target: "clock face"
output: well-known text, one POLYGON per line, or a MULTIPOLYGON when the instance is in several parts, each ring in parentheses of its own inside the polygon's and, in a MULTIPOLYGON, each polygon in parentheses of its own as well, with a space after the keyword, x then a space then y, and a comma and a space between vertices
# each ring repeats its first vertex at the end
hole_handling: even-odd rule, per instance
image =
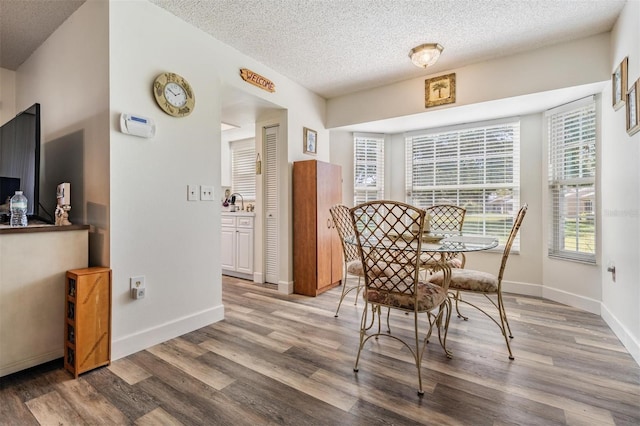
POLYGON ((156 101, 161 109, 168 114, 175 117, 183 117, 189 115, 193 110, 195 106, 195 99, 193 91, 188 82, 180 75, 173 73, 164 73, 157 76, 153 85, 153 91, 156 101))
POLYGON ((165 85, 164 90, 164 95, 166 100, 173 106, 177 108, 180 108, 186 104, 187 100, 187 96, 184 88, 176 83, 170 82, 165 85))

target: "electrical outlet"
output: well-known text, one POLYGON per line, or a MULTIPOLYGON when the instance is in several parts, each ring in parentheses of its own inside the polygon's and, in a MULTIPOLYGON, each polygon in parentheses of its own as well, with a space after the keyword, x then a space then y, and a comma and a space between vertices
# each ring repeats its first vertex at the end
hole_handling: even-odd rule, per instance
POLYGON ((190 201, 197 201, 198 199, 199 194, 198 185, 188 185, 188 195, 187 200, 190 201))
POLYGON ((214 195, 213 186, 203 185, 201 185, 200 190, 200 200, 203 201, 213 201, 214 199, 214 195))
POLYGON ((146 290, 145 277, 143 276, 130 277, 130 288, 131 298, 136 299, 143 299, 146 295, 146 290))

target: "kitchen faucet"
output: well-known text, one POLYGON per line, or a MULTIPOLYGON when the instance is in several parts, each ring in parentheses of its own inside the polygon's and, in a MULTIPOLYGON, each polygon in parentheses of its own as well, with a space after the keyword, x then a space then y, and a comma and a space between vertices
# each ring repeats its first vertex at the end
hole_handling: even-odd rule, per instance
POLYGON ((235 197, 236 195, 240 197, 241 199, 241 211, 244 211, 244 203, 243 196, 239 193, 234 193, 230 195, 231 203, 233 205, 235 205, 235 197))

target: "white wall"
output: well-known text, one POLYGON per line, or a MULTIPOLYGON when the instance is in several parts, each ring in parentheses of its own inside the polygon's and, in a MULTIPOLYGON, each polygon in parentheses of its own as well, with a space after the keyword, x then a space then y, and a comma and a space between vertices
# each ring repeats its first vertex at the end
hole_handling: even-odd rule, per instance
MULTIPOLYGON (((640 132, 631 137, 626 134, 625 107, 615 111, 612 107, 610 83, 603 92, 601 171, 602 188, 601 192, 602 214, 601 220, 602 236, 602 262, 600 272, 602 284, 602 316, 629 350, 639 364, 640 361, 640 268, 640 132), (610 262, 616 266, 616 279, 614 283, 612 274, 605 270, 610 262)), ((628 80, 629 86, 640 77, 640 2, 628 1, 612 32, 611 45, 609 51, 610 73, 616 68, 625 56, 629 57, 628 68, 628 80)))
POLYGON ((39 47, 16 71, 16 111, 22 110, 37 102, 41 104, 42 146, 40 201, 52 215, 56 205, 56 186, 62 182, 71 182, 71 221, 92 225, 89 236, 90 252, 89 260, 91 265, 109 265, 109 143, 108 19, 108 2, 88 2, 80 8, 39 47))
POLYGON ((147 2, 125 2, 111 1, 109 11, 110 33, 110 104, 111 259, 113 274, 113 356, 117 358, 224 318, 219 257, 220 210, 218 202, 187 201, 187 184, 210 185, 217 190, 220 186, 220 105, 216 98, 221 82, 215 70, 219 57, 201 32, 147 2), (159 109, 151 92, 152 82, 157 75, 166 71, 178 73, 187 79, 195 93, 195 108, 189 116, 181 118, 170 117, 159 109), (117 124, 118 117, 124 111, 154 118, 157 127, 156 136, 151 139, 142 139, 121 133, 117 124), (147 294, 145 299, 136 301, 129 298, 129 278, 138 274, 146 277, 147 294))
MULTIPOLYGON (((111 265, 114 272, 113 353, 117 358, 218 320, 222 318, 220 260, 220 205, 216 202, 186 202, 187 184, 211 185, 217 189, 221 187, 221 144, 220 119, 222 87, 230 87, 267 100, 285 111, 277 116, 282 131, 281 140, 284 163, 279 169, 284 189, 290 186, 290 173, 286 161, 302 156, 302 126, 315 128, 328 145, 319 149, 319 156, 329 156, 328 133, 321 127, 324 117, 324 101, 316 95, 150 3, 110 1, 110 25, 111 219, 111 265), (170 117, 159 110, 151 93, 151 84, 155 76, 164 71, 176 72, 188 80, 195 91, 196 105, 192 114, 183 118, 170 117), (145 140, 119 133, 116 120, 120 112, 133 112, 155 118, 157 126, 156 138, 145 140), (241 80, 238 69, 247 67, 271 79, 276 85, 276 93, 265 92, 241 80), (145 275, 148 291, 145 300, 133 301, 128 298, 129 276, 145 275), (296 112, 293 122, 286 114, 286 108, 294 108, 296 112)), ((289 197, 284 196, 280 221, 282 232, 282 281, 286 283, 292 280, 290 240, 291 207, 289 197)))
MULTIPOLYGON (((599 35, 506 57, 496 59, 441 73, 456 72, 456 103, 444 106, 433 108, 434 111, 529 94, 543 92, 566 87, 575 86, 606 80, 610 72, 607 59, 609 52, 609 33, 599 35)), ((425 113, 424 98, 424 77, 421 77, 369 90, 334 98, 327 101, 327 127, 332 128, 396 117, 425 113)), ((434 127, 430 122, 427 127, 434 127)))
POLYGON ((330 131, 330 143, 331 149, 329 162, 335 164, 340 165, 342 170, 342 203, 347 206, 352 207, 354 196, 354 180, 353 157, 354 153, 353 140, 353 133, 344 131, 330 131))
POLYGON ((404 134, 394 134, 392 135, 387 135, 385 139, 385 171, 389 178, 385 183, 385 191, 390 199, 406 201, 406 192, 405 188, 406 176, 405 151, 405 139, 404 134))
POLYGON ((0 68, 0 125, 2 125, 11 119, 16 115, 15 102, 15 71, 7 70, 9 69, 0 68))

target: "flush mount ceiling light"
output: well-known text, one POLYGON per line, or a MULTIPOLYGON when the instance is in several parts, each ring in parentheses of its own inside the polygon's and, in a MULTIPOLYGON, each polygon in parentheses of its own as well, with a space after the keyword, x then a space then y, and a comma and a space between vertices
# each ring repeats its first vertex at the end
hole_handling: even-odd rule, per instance
POLYGON ((414 48, 409 52, 409 56, 414 64, 419 67, 426 68, 436 63, 443 49, 441 45, 437 43, 426 43, 428 44, 423 44, 414 48))

